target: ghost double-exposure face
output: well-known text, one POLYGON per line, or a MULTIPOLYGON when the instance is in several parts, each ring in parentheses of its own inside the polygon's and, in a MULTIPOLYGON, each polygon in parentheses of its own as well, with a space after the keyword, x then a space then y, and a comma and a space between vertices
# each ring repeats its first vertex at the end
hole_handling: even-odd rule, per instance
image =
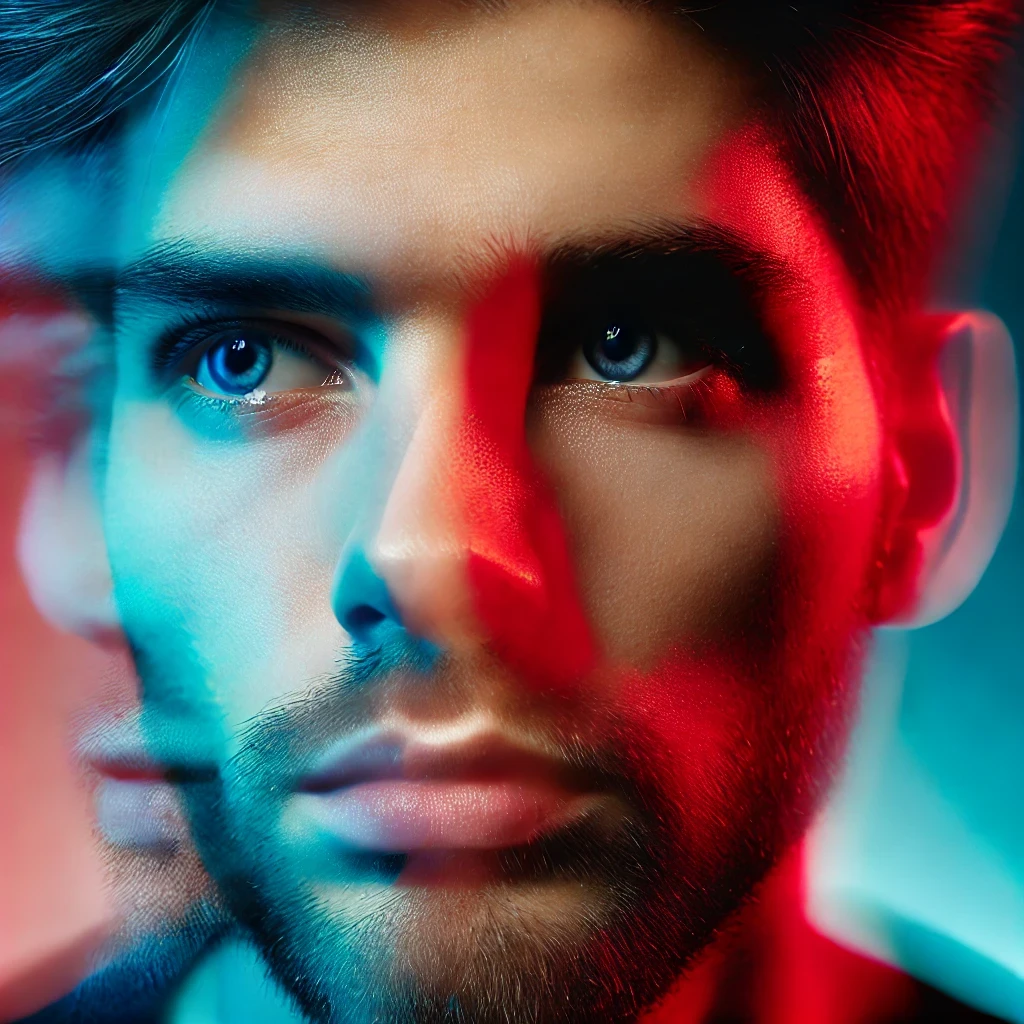
MULTIPOLYGON (((118 608, 142 675, 148 742, 182 786, 203 860, 285 984, 323 1019, 626 1020, 663 993, 806 823, 841 741, 861 640, 878 604, 886 489, 879 393, 869 372, 864 321, 838 256, 759 117, 745 77, 681 20, 613 3, 515 3, 508 6, 402 3, 269 16, 255 28, 226 85, 168 174, 157 171, 179 107, 153 115, 168 130, 132 154, 140 186, 119 283, 114 332, 117 366, 102 502, 118 608)), ((209 53, 200 45, 173 87, 198 88, 209 53)))

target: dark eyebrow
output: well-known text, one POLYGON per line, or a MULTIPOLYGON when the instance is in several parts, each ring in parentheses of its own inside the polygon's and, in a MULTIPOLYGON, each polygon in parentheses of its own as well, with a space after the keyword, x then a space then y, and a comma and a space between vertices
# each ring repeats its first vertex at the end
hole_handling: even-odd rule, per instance
POLYGON ((369 319, 373 313, 369 288, 362 280, 306 258, 275 255, 270 257, 225 247, 203 247, 185 240, 162 242, 125 268, 117 276, 115 301, 147 299, 178 304, 210 304, 263 309, 284 309, 359 321, 369 319))
MULTIPOLYGON (((201 246, 182 238, 160 243, 121 271, 115 279, 115 303, 124 299, 147 299, 179 304, 212 304, 264 309, 277 308, 366 321, 374 315, 370 289, 366 281, 300 256, 262 256, 245 249, 201 246)), ((618 267, 650 261, 686 264, 696 257, 716 263, 738 281, 753 302, 791 277, 779 260, 732 233, 710 225, 681 226, 671 222, 647 222, 607 235, 564 239, 540 257, 546 278, 585 270, 613 271, 618 267)))
POLYGON ((653 259, 660 261, 665 258, 684 265, 695 257, 715 263, 738 280, 753 300, 776 288, 792 286, 792 274, 777 257, 754 245, 741 236, 718 226, 700 223, 690 226, 656 221, 640 224, 630 231, 610 236, 566 240, 554 247, 545 258, 545 266, 554 274, 567 271, 612 268, 618 265, 653 259))

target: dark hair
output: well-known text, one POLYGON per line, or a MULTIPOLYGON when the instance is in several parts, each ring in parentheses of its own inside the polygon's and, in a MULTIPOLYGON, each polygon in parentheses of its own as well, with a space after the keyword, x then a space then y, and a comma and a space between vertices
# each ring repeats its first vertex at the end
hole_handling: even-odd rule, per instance
POLYGON ((805 191, 817 202, 866 302, 891 313, 914 307, 922 300, 954 191, 972 171, 985 124, 992 111, 996 79, 1007 57, 1022 7, 1021 0, 840 0, 792 3, 741 1, 719 3, 694 18, 761 71, 768 106, 805 191))
MULTIPOLYGON (((761 83, 763 100, 786 143, 789 160, 832 231, 865 301, 872 307, 899 310, 920 301, 954 182, 967 169, 963 155, 974 152, 978 129, 987 114, 993 77, 1006 52, 1021 0, 817 0, 790 3, 779 0, 708 0, 698 5, 673 5, 678 14, 698 24, 712 40, 744 61, 761 83)), ((170 70, 218 0, 0 0, 0 164, 49 147, 88 144, 116 129, 121 112, 170 70)))

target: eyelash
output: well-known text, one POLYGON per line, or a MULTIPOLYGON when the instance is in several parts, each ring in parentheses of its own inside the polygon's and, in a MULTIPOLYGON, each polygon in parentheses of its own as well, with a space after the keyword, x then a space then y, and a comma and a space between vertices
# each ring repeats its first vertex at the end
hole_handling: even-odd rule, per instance
MULTIPOLYGON (((696 378, 654 385, 624 382, 564 380, 563 386, 609 400, 644 406, 676 421, 700 420, 717 412, 715 398, 725 380, 735 384, 742 381, 742 369, 724 352, 702 344, 710 361, 709 371, 696 378)), ((181 366, 191 357, 201 359, 204 344, 217 334, 232 327, 264 323, 268 333, 276 333, 279 343, 314 359, 319 351, 337 350, 337 346, 311 328, 260 317, 226 317, 215 312, 198 310, 186 315, 175 325, 164 330, 155 344, 152 365, 158 380, 167 387, 182 380, 181 366), (313 344, 305 346, 288 337, 288 332, 308 335, 313 344)), ((193 409, 234 416, 243 408, 274 406, 277 396, 268 395, 258 403, 240 396, 215 395, 190 388, 179 388, 175 394, 175 408, 182 408, 187 402, 193 409)), ((340 363, 353 357, 345 355, 336 360, 340 363)))
MULTIPOLYGON (((613 255, 610 260, 581 265, 568 261, 549 282, 537 355, 537 377, 552 382, 562 378, 569 354, 579 348, 584 332, 596 322, 619 318, 632 319, 676 341, 680 346, 703 354, 713 368, 715 382, 731 381, 742 392, 753 397, 778 392, 785 382, 776 344, 764 326, 760 298, 768 289, 758 276, 724 262, 720 256, 710 253, 613 255)), ((678 401, 670 383, 659 385, 669 402, 678 401)))
POLYGON ((638 384, 623 382, 588 380, 571 380, 543 389, 550 391, 559 390, 596 398, 635 408, 645 408, 662 423, 686 423, 695 425, 722 414, 738 393, 737 381, 721 367, 713 365, 696 377, 658 385, 638 384))
MULTIPOLYGON (((311 327, 257 316, 247 317, 221 317, 202 312, 194 312, 184 317, 179 323, 163 332, 155 345, 152 363, 157 377, 168 384, 181 376, 179 369, 190 356, 201 358, 204 345, 216 335, 233 327, 251 327, 259 324, 284 347, 313 358, 323 358, 324 353, 338 347, 311 327), (306 335, 311 344, 305 345, 288 335, 306 335)), ((339 353, 336 362, 352 361, 352 356, 339 353)), ((325 363, 332 360, 324 358, 325 363)))
POLYGON ((213 313, 196 311, 185 315, 173 326, 164 329, 154 345, 152 359, 152 365, 155 376, 162 382, 170 383, 178 378, 177 369, 181 363, 219 328, 223 325, 229 326, 234 320, 218 320, 213 313), (205 331, 205 339, 198 336, 205 331))
POLYGON ((236 417, 239 407, 251 405, 246 399, 215 395, 198 391, 192 388, 182 387, 171 392, 171 408, 176 413, 187 412, 201 414, 208 413, 223 417, 236 417))

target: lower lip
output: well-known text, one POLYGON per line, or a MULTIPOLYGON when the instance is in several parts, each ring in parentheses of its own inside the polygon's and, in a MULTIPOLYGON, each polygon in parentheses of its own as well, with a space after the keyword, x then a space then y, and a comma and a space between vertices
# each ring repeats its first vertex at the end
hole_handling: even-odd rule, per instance
POLYGON ((96 820, 98 828, 105 841, 115 846, 143 851, 169 851, 175 849, 187 833, 172 787, 166 782, 141 779, 127 779, 107 778, 100 782, 95 795, 96 820))
POLYGON ((432 849, 499 849, 520 845, 564 823, 582 810, 582 797, 556 788, 510 781, 475 782, 387 780, 353 785, 327 794, 297 794, 294 798, 306 814, 338 841, 357 850, 385 853, 398 853, 432 849))

